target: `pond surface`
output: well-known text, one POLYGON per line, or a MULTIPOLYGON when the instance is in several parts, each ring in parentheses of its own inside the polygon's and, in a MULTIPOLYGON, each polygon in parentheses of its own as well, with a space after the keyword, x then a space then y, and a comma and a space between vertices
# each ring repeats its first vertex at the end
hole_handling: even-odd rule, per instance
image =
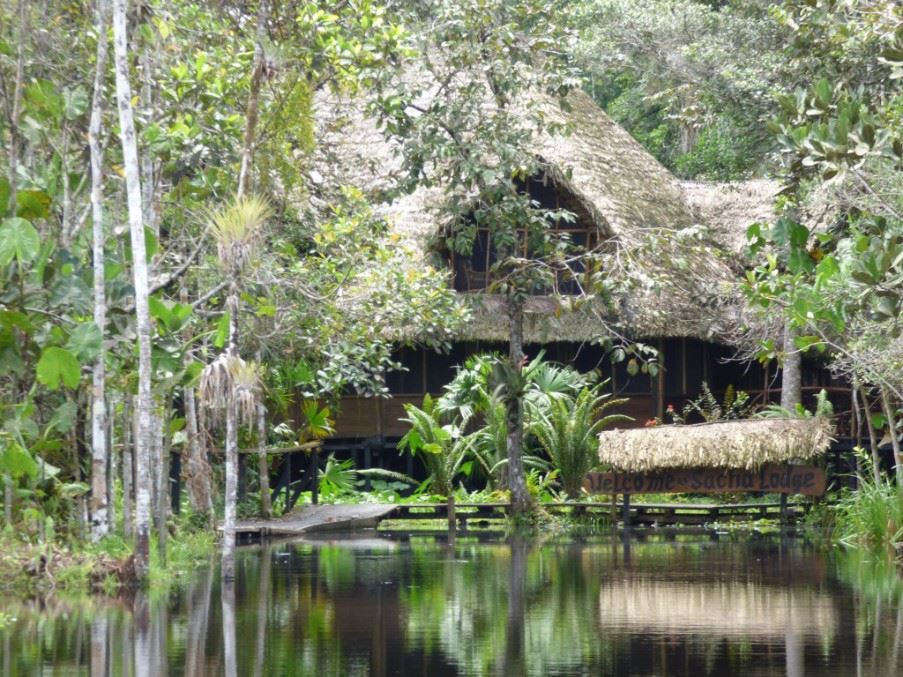
POLYGON ((201 571, 162 598, 0 601, 1 674, 176 675, 447 675, 800 676, 903 675, 903 610, 900 578, 891 566, 875 567, 858 554, 834 555, 801 543, 764 537, 656 536, 643 540, 602 539, 545 543, 459 538, 454 546, 433 537, 385 538, 376 535, 366 539, 305 541, 240 551, 238 580, 222 589, 216 569, 201 571))

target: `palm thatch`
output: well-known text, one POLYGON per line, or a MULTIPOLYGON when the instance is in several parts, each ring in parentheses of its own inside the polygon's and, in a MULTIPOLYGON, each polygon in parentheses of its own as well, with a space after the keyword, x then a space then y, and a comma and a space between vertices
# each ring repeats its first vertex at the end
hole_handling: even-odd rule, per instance
MULTIPOLYGON (((577 310, 550 297, 536 297, 528 303, 525 339, 530 342, 591 340, 606 332, 606 324, 632 337, 691 337, 710 341, 738 322, 737 295, 732 288, 737 273, 731 261, 748 224, 745 211, 727 224, 713 218, 710 233, 707 220, 719 214, 717 206, 703 213, 687 200, 686 188, 586 94, 575 90, 567 98, 567 111, 551 100, 543 102, 544 115, 567 129, 567 133, 537 137, 534 151, 547 171, 543 179, 560 193, 561 204, 598 228, 601 240, 610 244, 603 267, 612 283, 629 277, 633 285, 614 298, 585 305, 577 310), (729 224, 731 232, 721 233, 729 224)), ((423 187, 401 196, 392 191, 401 168, 395 147, 383 138, 374 119, 368 117, 361 102, 323 94, 316 101, 317 138, 321 143, 310 173, 313 186, 311 208, 320 209, 329 199, 329 186, 354 185, 367 195, 377 214, 389 222, 400 247, 411 253, 405 265, 445 267, 437 236, 442 229, 437 210, 445 194, 441 186, 423 187)), ((502 299, 486 294, 466 294, 473 318, 459 332, 461 340, 501 340, 509 336, 504 313, 497 312, 502 299)), ((749 195, 750 204, 771 204, 771 195, 763 190, 749 195)))
POLYGON ((602 432, 599 437, 599 454, 601 462, 621 471, 640 472, 679 468, 700 468, 751 469, 767 463, 783 463, 796 460, 807 460, 826 452, 832 440, 832 425, 828 419, 819 418, 789 419, 751 419, 684 426, 672 425, 602 432))

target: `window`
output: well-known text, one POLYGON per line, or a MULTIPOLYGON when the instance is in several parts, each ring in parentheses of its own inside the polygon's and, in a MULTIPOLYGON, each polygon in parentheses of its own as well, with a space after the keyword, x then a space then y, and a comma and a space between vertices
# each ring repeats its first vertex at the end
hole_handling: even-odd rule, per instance
MULTIPOLYGON (((570 220, 558 219, 551 230, 554 235, 567 239, 575 252, 593 250, 599 243, 598 229, 577 199, 546 180, 535 177, 529 180, 525 188, 534 202, 542 209, 554 210, 561 209, 572 213, 576 217, 570 220)), ((493 283, 492 268, 497 261, 495 248, 491 246, 489 228, 477 228, 470 256, 462 256, 450 251, 449 257, 454 276, 453 285, 455 290, 461 292, 478 292, 486 290, 493 283)), ((565 294, 578 294, 578 285, 563 272, 558 278, 558 290, 565 294)), ((517 254, 528 259, 532 254, 524 232, 519 230, 517 254)), ((536 288, 534 294, 546 294, 552 290, 546 288, 536 288)), ((581 272, 579 265, 576 272, 581 272)))

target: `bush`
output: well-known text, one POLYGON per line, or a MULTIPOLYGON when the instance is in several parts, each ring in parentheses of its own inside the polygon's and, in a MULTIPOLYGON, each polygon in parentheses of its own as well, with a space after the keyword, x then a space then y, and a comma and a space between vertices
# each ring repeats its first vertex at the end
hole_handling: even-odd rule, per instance
POLYGON ((900 551, 903 547, 903 494, 894 482, 883 477, 878 482, 865 476, 860 476, 858 490, 848 491, 843 494, 836 508, 836 530, 835 537, 843 544, 878 548, 884 548, 900 551))

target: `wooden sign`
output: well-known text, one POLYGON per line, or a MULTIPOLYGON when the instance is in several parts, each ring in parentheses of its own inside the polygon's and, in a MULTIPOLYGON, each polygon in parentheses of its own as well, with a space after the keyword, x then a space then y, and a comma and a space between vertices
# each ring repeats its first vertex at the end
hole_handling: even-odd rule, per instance
POLYGON ((672 469, 653 472, 631 473, 610 472, 602 473, 589 473, 584 481, 584 487, 591 493, 624 494, 659 493, 698 493, 761 492, 820 496, 825 493, 826 481, 824 470, 814 466, 767 464, 755 469, 748 470, 703 468, 687 469, 672 469))

